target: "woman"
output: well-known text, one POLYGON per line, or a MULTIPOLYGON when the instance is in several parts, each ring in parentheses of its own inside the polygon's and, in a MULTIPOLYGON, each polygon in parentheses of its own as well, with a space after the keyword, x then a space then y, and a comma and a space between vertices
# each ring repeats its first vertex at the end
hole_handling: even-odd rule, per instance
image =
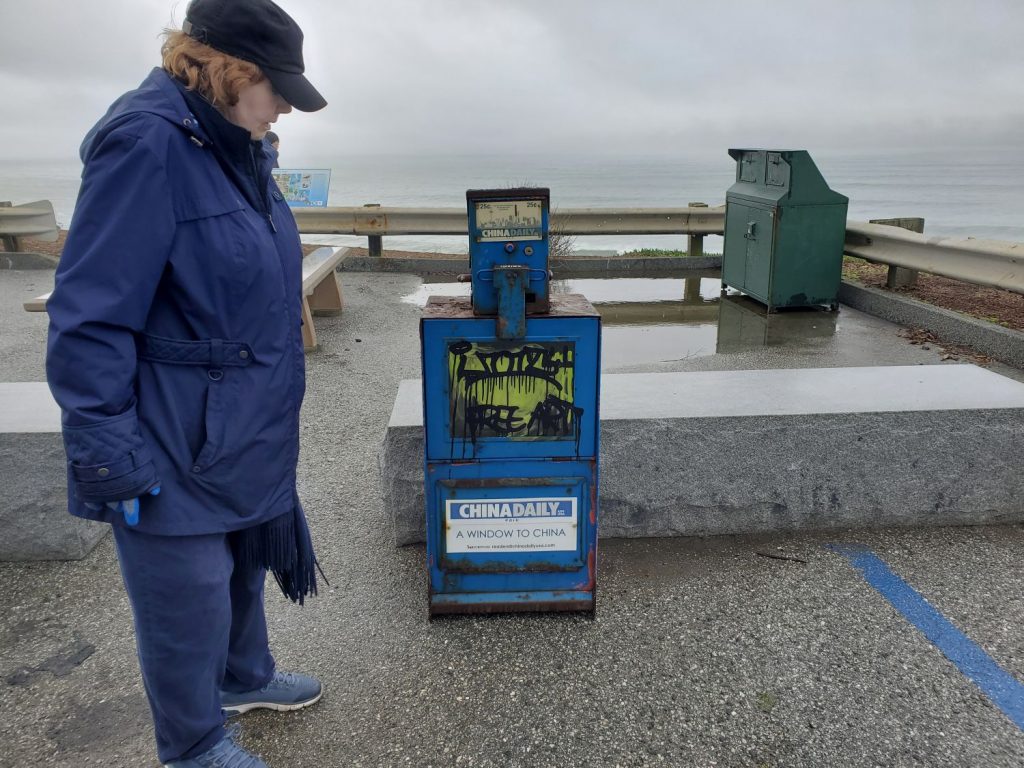
POLYGON ((268 645, 263 603, 264 569, 272 569, 286 595, 299 602, 316 591, 316 563, 295 485, 304 366, 301 336, 301 249, 294 219, 270 177, 271 160, 261 140, 281 113, 318 110, 327 104, 303 75, 302 32, 294 21, 270 0, 193 0, 181 30, 167 33, 162 64, 137 88, 118 99, 82 143, 83 182, 48 308, 51 320, 47 360, 48 381, 62 410, 72 515, 111 523, 124 581, 134 612, 140 667, 151 707, 160 761, 178 767, 221 765, 255 768, 266 764, 234 743, 237 730, 225 732, 224 716, 254 708, 295 709, 317 702, 322 689, 314 677, 277 671, 268 645))

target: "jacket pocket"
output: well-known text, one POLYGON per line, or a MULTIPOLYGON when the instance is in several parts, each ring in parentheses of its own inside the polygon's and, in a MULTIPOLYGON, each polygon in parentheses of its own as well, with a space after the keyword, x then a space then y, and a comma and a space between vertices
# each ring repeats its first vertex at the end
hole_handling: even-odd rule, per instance
POLYGON ((221 456, 226 423, 225 406, 228 401, 226 389, 228 385, 222 370, 208 370, 208 383, 203 421, 204 427, 204 439, 198 452, 193 458, 191 471, 199 476, 216 463, 221 456))
POLYGON ((237 428, 233 428, 228 418, 237 411, 236 394, 240 385, 241 368, 251 365, 255 355, 247 342, 220 339, 188 340, 143 333, 136 337, 136 352, 140 362, 137 389, 147 415, 147 425, 155 434, 163 436, 160 441, 172 463, 185 473, 199 479, 218 466, 224 466, 228 456, 237 454, 237 428))
POLYGON ((197 198, 193 196, 184 196, 174 201, 174 209, 176 220, 181 223, 216 217, 245 210, 245 206, 241 200, 237 198, 237 192, 226 195, 218 195, 205 198, 197 198))

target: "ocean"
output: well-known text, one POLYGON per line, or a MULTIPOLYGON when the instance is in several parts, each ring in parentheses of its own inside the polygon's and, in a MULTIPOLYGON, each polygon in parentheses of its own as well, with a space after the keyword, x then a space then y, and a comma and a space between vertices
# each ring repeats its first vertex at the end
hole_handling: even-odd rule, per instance
MULTIPOLYGON (((520 185, 549 186, 553 209, 579 207, 672 207, 700 201, 713 205, 722 204, 735 175, 735 163, 726 153, 662 155, 544 156, 460 155, 304 155, 313 162, 290 163, 286 147, 281 161, 284 167, 331 168, 330 205, 357 206, 368 203, 413 207, 464 207, 466 189, 520 185)), ((1013 149, 981 148, 811 154, 830 187, 850 198, 849 218, 859 220, 893 217, 925 217, 925 234, 1024 242, 1024 153, 1013 149)), ((0 200, 11 200, 16 204, 39 199, 51 199, 61 225, 70 223, 79 184, 80 165, 75 161, 18 161, 0 161, 0 200)), ((685 249, 686 236, 579 236, 573 244, 578 251, 617 252, 643 247, 685 249)), ((408 237, 385 237, 385 249, 449 252, 466 252, 465 237, 408 237)), ((310 236, 309 241, 346 245, 365 245, 365 238, 310 236)), ((721 238, 711 237, 704 242, 707 253, 721 250, 721 238)))

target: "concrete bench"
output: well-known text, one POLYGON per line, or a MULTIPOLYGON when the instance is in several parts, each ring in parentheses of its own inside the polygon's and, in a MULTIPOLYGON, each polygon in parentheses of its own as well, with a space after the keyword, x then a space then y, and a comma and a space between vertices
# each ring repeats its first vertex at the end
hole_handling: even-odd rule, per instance
POLYGON ((3 469, 3 480, 0 484, 0 560, 70 560, 84 558, 105 534, 109 526, 72 517, 67 510, 66 462, 62 439, 60 410, 44 381, 21 383, 0 383, 0 465, 3 469))
POLYGON ((52 292, 48 292, 24 302, 23 305, 24 310, 30 312, 46 312, 46 303, 52 292))
POLYGON ((347 252, 347 248, 322 247, 308 254, 303 260, 303 298, 302 311, 304 348, 309 352, 317 347, 315 327, 312 319, 314 315, 339 315, 343 308, 343 300, 336 270, 347 252))
MULTIPOLYGON (((317 345, 315 327, 312 319, 314 315, 336 315, 341 313, 343 306, 340 284, 337 277, 336 269, 347 252, 346 248, 323 247, 312 252, 303 259, 302 291, 303 295, 302 311, 303 327, 302 331, 304 348, 308 351, 315 349, 317 345)), ((26 312, 44 312, 51 292, 48 292, 22 303, 26 312)))
MULTIPOLYGON (((601 391, 600 535, 608 537, 694 536, 810 529, 984 523, 1024 521, 1024 384, 971 365, 916 366, 603 375, 601 391)), ((419 380, 401 382, 380 456, 385 511, 392 518, 396 546, 424 541, 422 393, 419 380)))

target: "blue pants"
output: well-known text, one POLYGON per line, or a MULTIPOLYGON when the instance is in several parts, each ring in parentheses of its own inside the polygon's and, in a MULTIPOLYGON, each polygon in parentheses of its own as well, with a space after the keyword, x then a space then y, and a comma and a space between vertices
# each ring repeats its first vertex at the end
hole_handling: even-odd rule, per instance
POLYGON ((139 661, 155 727, 158 755, 163 763, 199 755, 223 738, 224 715, 220 706, 220 689, 239 692, 262 688, 273 676, 275 664, 269 649, 263 602, 263 590, 266 571, 235 569, 230 534, 183 536, 146 535, 114 524, 114 535, 124 583, 133 608, 139 661))

